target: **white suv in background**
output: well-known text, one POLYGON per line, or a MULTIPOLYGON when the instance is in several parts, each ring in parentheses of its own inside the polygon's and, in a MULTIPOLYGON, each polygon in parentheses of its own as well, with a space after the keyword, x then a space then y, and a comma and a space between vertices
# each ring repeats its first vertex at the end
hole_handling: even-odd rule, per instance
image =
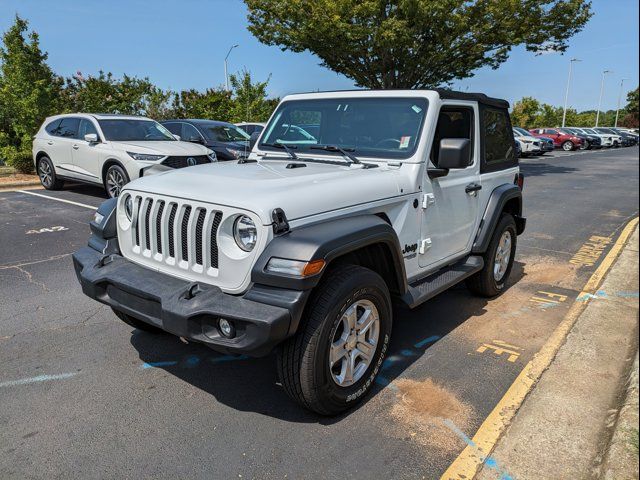
POLYGON ((102 114, 66 114, 47 118, 33 139, 33 157, 36 170, 44 187, 51 190, 62 188, 65 179, 103 185, 109 197, 117 197, 125 183, 142 176, 183 167, 209 163, 216 161, 215 153, 204 146, 182 141, 157 122, 146 117, 102 114))
POLYGON ((543 153, 542 148, 542 140, 536 137, 531 136, 527 131, 521 128, 515 127, 511 130, 513 130, 514 139, 519 142, 521 148, 522 156, 525 157, 531 155, 540 155, 543 153))

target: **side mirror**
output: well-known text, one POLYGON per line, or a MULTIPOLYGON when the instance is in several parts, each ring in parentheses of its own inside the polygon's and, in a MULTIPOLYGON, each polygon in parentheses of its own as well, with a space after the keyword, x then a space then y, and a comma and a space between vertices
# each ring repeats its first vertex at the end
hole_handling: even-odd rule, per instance
POLYGON ((173 137, 178 141, 182 140, 180 139, 182 138, 178 135, 174 134, 173 137))
POLYGON ((203 142, 202 138, 198 136, 191 136, 193 137, 189 137, 186 141, 193 143, 197 143, 202 144, 203 142))
POLYGON ((440 141, 440 148, 438 158, 438 168, 443 169, 463 169, 469 166, 471 159, 471 143, 469 139, 461 139, 445 138, 440 141))
POLYGON ((94 133, 84 134, 84 140, 89 143, 98 143, 98 135, 94 133))
POLYGON ((260 135, 260 132, 255 131, 250 135, 249 144, 249 148, 252 150, 255 145, 260 135))

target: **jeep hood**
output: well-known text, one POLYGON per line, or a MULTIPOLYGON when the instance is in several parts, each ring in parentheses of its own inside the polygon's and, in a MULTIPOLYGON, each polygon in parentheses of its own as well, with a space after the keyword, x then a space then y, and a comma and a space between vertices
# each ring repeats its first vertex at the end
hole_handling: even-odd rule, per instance
POLYGON ((266 160, 255 163, 222 162, 185 168, 137 179, 126 185, 125 189, 198 201, 243 209, 257 213, 265 225, 272 223, 271 212, 276 208, 283 209, 289 221, 307 216, 410 193, 410 185, 401 183, 407 182, 406 176, 400 175, 399 167, 392 167, 382 164, 375 168, 364 169, 360 166, 346 166, 308 162, 304 162, 305 167, 287 168, 289 164, 298 163, 287 160, 266 160))

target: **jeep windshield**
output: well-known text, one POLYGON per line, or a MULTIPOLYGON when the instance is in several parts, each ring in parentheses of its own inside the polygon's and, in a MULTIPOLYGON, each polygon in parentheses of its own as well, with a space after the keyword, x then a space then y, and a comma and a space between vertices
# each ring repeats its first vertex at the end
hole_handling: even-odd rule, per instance
POLYGON ((167 129, 155 121, 149 120, 125 119, 110 119, 108 120, 99 120, 98 122, 107 140, 114 141, 175 141, 176 139, 167 129))
POLYGON ((427 100, 422 98, 360 97, 285 101, 279 106, 261 138, 260 148, 269 151, 282 150, 272 145, 282 144, 294 149, 297 155, 318 155, 318 146, 326 146, 324 152, 334 155, 342 155, 340 149, 353 153, 357 157, 365 157, 383 159, 404 159, 410 157, 417 148, 427 109, 427 100))

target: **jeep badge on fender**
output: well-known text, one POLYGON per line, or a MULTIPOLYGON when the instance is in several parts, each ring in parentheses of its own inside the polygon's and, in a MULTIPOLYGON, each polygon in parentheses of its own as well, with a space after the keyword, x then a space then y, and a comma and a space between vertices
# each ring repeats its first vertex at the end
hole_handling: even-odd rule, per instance
POLYGON ((102 204, 91 223, 90 244, 73 254, 74 267, 85 294, 110 306, 121 320, 136 328, 152 332, 164 331, 225 353, 263 356, 276 349, 279 378, 286 392, 306 408, 325 415, 335 415, 358 403, 369 392, 387 353, 393 325, 392 298, 414 307, 463 280, 475 294, 494 298, 506 288, 513 264, 518 236, 526 229, 522 211, 522 185, 507 102, 482 95, 439 90, 417 91, 357 91, 290 95, 283 99, 245 159, 192 166, 161 175, 144 176, 123 186, 119 196, 102 204))

